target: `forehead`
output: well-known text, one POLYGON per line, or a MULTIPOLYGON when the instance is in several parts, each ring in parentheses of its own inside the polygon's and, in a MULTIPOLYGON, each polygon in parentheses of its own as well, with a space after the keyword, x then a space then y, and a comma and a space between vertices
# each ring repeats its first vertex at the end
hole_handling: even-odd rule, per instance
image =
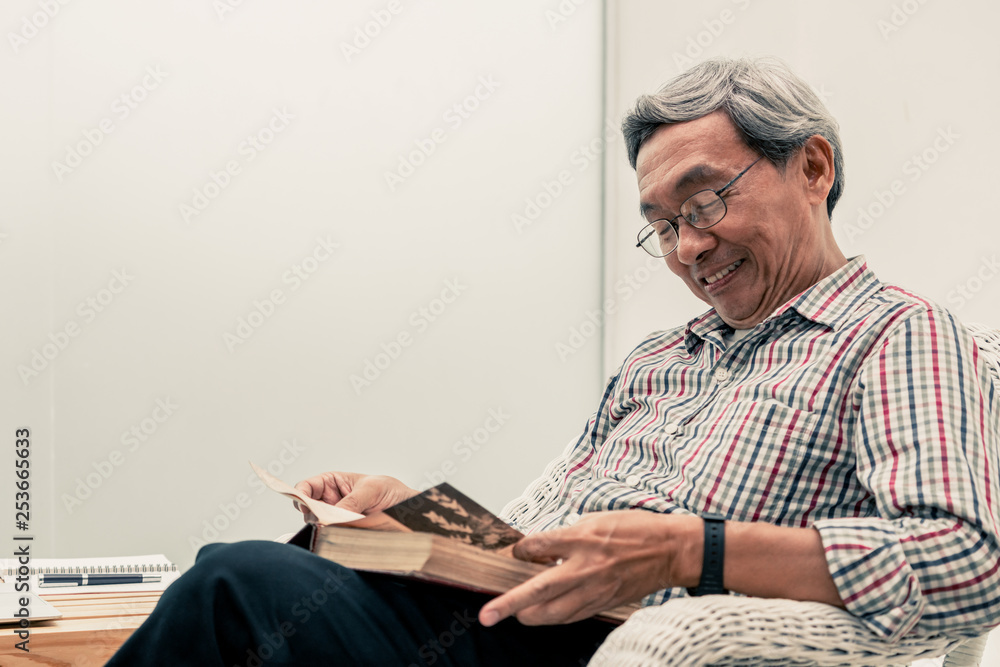
POLYGON ((741 161, 751 156, 752 152, 741 139, 737 130, 725 112, 718 111, 696 120, 660 127, 643 143, 638 152, 636 168, 642 208, 667 210, 693 191, 715 183, 726 175, 731 176, 735 167, 741 167, 741 161))

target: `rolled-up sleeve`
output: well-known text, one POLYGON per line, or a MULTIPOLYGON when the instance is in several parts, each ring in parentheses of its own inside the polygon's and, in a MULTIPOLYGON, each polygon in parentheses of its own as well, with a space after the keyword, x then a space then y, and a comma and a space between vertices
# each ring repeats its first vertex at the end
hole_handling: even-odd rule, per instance
POLYGON ((909 632, 979 635, 1000 623, 1000 398, 994 378, 970 334, 945 311, 928 306, 906 313, 878 343, 859 370, 849 409, 855 414, 852 436, 859 480, 873 496, 875 512, 870 516, 821 520, 814 524, 821 534, 830 573, 846 608, 880 636, 892 641, 909 632))

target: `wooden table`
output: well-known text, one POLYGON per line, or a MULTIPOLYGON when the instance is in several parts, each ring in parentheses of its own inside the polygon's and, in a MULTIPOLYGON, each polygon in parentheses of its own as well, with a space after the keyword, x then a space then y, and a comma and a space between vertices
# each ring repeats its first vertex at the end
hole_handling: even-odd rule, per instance
POLYGON ((33 622, 30 629, 29 654, 17 649, 13 646, 20 641, 10 626, 0 627, 0 665, 7 667, 34 665, 77 667, 101 667, 151 612, 159 598, 160 592, 131 593, 58 594, 41 596, 64 614, 59 620, 33 622))

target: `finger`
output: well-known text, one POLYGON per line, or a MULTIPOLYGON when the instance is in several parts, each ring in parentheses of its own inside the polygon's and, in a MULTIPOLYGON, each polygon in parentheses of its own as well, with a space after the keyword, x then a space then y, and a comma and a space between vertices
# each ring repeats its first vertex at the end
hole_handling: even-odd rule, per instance
MULTIPOLYGON (((299 481, 294 488, 306 497, 312 497, 312 487, 307 481, 299 481)), ((293 499, 292 502, 295 509, 305 514, 309 511, 306 506, 298 501, 293 499)))
POLYGON ((379 489, 371 485, 362 485, 355 486, 352 490, 336 503, 336 506, 350 511, 363 514, 377 507, 381 498, 381 494, 379 489))
POLYGON ((566 533, 571 529, 557 529, 549 531, 527 535, 514 545, 512 555, 521 560, 540 562, 554 562, 566 556, 569 550, 569 540, 573 535, 566 533))
POLYGON ((323 491, 325 484, 321 475, 300 481, 295 485, 295 489, 301 492, 308 497, 318 499, 322 497, 323 491))
MULTIPOLYGON (((482 625, 488 627, 529 608, 544 604, 558 597, 571 587, 571 583, 563 579, 562 575, 553 568, 539 574, 487 603, 480 611, 479 618, 482 625)), ((539 624, 547 621, 535 618, 519 618, 528 624, 539 624)), ((557 620, 548 622, 560 622, 557 620)))
MULTIPOLYGON (((314 513, 310 510, 308 506, 298 500, 292 500, 294 508, 303 514, 304 522, 311 523, 317 522, 317 518, 314 513)), ((304 494, 302 495, 308 495, 307 489, 302 488, 302 481, 294 488, 304 494)))
POLYGON ((342 478, 343 473, 327 472, 296 483, 296 488, 310 498, 321 500, 330 504, 336 504, 350 491, 350 481, 342 478))

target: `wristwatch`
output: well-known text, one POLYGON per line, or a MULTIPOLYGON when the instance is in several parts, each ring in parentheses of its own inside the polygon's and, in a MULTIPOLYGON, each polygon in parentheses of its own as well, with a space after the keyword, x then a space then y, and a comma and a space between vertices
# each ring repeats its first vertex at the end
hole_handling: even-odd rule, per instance
POLYGON ((701 517, 704 523, 704 536, 703 565, 700 580, 697 587, 687 589, 689 595, 694 596, 729 594, 723 585, 723 573, 725 538, 725 518, 714 515, 706 515, 701 517))

